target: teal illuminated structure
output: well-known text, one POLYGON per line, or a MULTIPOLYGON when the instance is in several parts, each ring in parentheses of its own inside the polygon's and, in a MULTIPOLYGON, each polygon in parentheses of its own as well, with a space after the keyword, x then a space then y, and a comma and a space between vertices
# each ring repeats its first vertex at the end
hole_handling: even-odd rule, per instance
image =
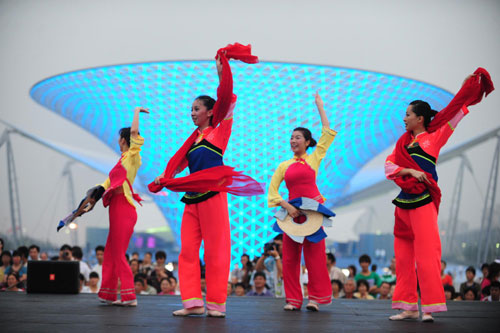
MULTIPOLYGON (((349 189, 349 181, 367 162, 396 141, 403 131, 402 121, 408 102, 417 99, 427 100, 435 110, 443 108, 453 97, 450 93, 432 85, 406 78, 362 70, 316 65, 264 62, 251 66, 233 61, 234 91, 238 96, 232 135, 224 159, 226 164, 233 166, 268 186, 270 178, 280 162, 292 156, 289 145, 290 132, 297 126, 309 127, 316 139, 320 132, 320 120, 314 104, 314 92, 319 90, 333 128, 339 132, 320 169, 317 182, 320 190, 327 199, 327 206, 334 209, 339 203, 345 203, 344 198, 349 189)), ((191 103, 196 96, 206 94, 215 97, 218 81, 214 61, 172 61, 111 66, 81 70, 55 76, 37 83, 30 91, 32 98, 42 105, 77 124, 99 138, 118 153, 117 134, 121 127, 130 126, 133 106, 149 107, 153 113, 141 118, 141 133, 146 139, 142 155, 143 164, 138 174, 142 184, 147 184, 163 171, 168 161, 194 129, 190 115, 191 103)), ((231 224, 233 263, 238 262, 240 254, 259 255, 263 246, 273 235, 272 227, 274 210, 267 208, 267 196, 239 197, 229 195, 229 212, 231 224)), ((183 193, 168 192, 165 196, 153 196, 180 243, 180 223, 184 204, 179 201, 183 193)))

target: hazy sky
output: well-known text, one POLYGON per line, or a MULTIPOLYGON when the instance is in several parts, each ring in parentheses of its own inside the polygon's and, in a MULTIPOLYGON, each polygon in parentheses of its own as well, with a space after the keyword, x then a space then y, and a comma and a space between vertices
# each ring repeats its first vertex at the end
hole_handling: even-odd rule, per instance
MULTIPOLYGON (((68 1, 60 0, 4 1, 0 2, 0 93, 2 103, 0 118, 41 137, 105 155, 114 154, 108 147, 75 125, 35 103, 29 96, 29 90, 36 82, 53 75, 84 68, 116 64, 165 60, 211 59, 218 48, 232 42, 251 43, 255 54, 263 61, 297 62, 349 67, 382 72, 413 78, 456 92, 465 76, 480 65, 489 70, 494 80, 500 77, 500 19, 500 1, 311 1, 170 1, 78 0, 68 1)), ((13 141, 21 201, 23 225, 30 236, 59 244, 70 240, 67 234, 54 234, 55 223, 68 212, 68 191, 66 181, 61 175, 68 158, 15 135, 13 141)), ((465 183, 466 191, 461 210, 462 225, 474 226, 479 223, 494 143, 489 142, 467 153, 473 165, 478 187, 468 174, 465 183)), ((352 228, 360 210, 367 209, 376 216, 369 225, 358 224, 358 228, 391 232, 393 223, 391 199, 395 192, 338 210, 339 228, 352 228)), ((478 106, 471 108, 472 114, 461 123, 448 145, 455 145, 500 125, 498 113, 500 95, 496 91, 478 106)), ((9 233, 10 226, 5 147, 0 148, 0 232, 9 233)), ((443 195, 440 222, 446 220, 458 163, 452 160, 438 168, 443 195)), ((89 186, 104 180, 105 176, 84 166, 76 164, 72 166, 77 201, 89 186)), ((140 211, 136 231, 165 224, 163 217, 153 204, 146 204, 140 211)), ((81 226, 81 232, 87 226, 107 227, 107 213, 101 206, 81 226)), ((366 168, 379 170, 385 156, 378 156, 366 168)))

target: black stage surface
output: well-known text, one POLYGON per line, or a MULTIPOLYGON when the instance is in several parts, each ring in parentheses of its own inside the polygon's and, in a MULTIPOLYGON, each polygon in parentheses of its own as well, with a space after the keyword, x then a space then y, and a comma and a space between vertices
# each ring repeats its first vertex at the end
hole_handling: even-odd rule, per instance
POLYGON ((181 307, 180 296, 138 296, 138 308, 125 308, 100 304, 94 294, 66 295, 30 294, 8 292, 0 294, 0 332, 154 332, 158 331, 189 332, 352 332, 482 332, 500 332, 500 302, 495 303, 454 301, 448 303, 448 312, 436 314, 434 323, 410 322, 390 322, 388 316, 397 313, 390 308, 390 301, 339 300, 315 313, 306 311, 286 312, 282 310, 283 300, 263 297, 229 297, 227 315, 226 319, 202 317, 181 318, 172 316, 171 312, 181 307))

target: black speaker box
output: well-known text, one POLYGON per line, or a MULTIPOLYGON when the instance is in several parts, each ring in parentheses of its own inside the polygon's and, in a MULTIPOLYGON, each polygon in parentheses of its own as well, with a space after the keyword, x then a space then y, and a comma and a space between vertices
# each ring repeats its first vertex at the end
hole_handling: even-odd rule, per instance
POLYGON ((75 294, 79 293, 79 282, 80 266, 78 261, 28 261, 27 277, 27 293, 59 293, 75 294))

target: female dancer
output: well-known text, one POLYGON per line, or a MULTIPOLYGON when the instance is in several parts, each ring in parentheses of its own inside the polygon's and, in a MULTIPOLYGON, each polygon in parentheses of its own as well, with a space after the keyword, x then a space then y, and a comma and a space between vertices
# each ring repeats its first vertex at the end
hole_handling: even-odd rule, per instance
POLYGON ((150 113, 146 108, 135 107, 132 126, 120 129, 120 136, 118 141, 122 155, 118 162, 110 172, 105 182, 91 191, 87 199, 91 205, 88 211, 92 209, 102 195, 104 207, 109 206, 109 219, 110 227, 105 248, 102 269, 102 281, 98 296, 101 301, 110 304, 126 306, 137 306, 133 277, 131 269, 125 257, 126 252, 137 219, 137 215, 133 200, 135 200, 140 204, 141 199, 133 190, 132 186, 141 163, 140 151, 145 139, 139 135, 139 113, 150 113), (118 278, 121 283, 121 300, 117 300, 118 278))
POLYGON ((396 206, 394 233, 395 237, 396 275, 397 281, 391 308, 406 310, 389 318, 392 320, 417 319, 419 316, 417 286, 417 274, 421 293, 422 321, 433 322, 432 312, 447 311, 440 272, 441 258, 441 246, 437 222, 437 218, 441 194, 437 184, 436 163, 441 149, 453 132, 458 123, 468 112, 467 106, 478 103, 482 98, 483 92, 487 94, 493 90, 493 85, 487 72, 480 68, 474 74, 467 77, 461 89, 445 109, 438 113, 430 108, 428 103, 418 100, 411 102, 407 109, 404 120, 406 131, 398 141, 394 150, 386 159, 385 170, 387 178, 395 181, 403 190, 393 202, 396 206), (415 273, 415 262, 417 268, 415 273))
POLYGON ((173 312, 173 316, 201 315, 205 312, 200 283, 200 271, 199 252, 201 241, 204 241, 206 272, 206 290, 207 316, 224 317, 226 308, 227 286, 230 264, 230 232, 227 202, 227 192, 238 195, 252 195, 264 193, 262 187, 253 179, 223 165, 223 155, 230 137, 233 120, 233 110, 237 99, 233 92, 232 72, 229 65, 228 58, 238 59, 248 63, 258 63, 257 57, 251 55, 251 48, 237 43, 218 50, 216 58, 217 69, 220 83, 217 92, 217 101, 207 96, 201 96, 195 99, 192 105, 191 116, 197 128, 169 162, 164 173, 148 186, 151 192, 157 192, 164 187, 174 191, 187 191, 181 201, 186 204, 181 224, 181 252, 179 258, 179 284, 184 308, 173 312), (183 169, 189 165, 190 175, 179 178, 172 178, 183 169))
MULTIPOLYGON (((322 132, 314 152, 309 155, 305 152, 308 148, 316 146, 316 141, 312 138, 311 133, 308 129, 300 127, 294 129, 290 141, 291 150, 295 154, 292 159, 282 162, 275 171, 269 187, 268 202, 269 207, 275 207, 280 206, 285 209, 292 218, 297 218, 302 212, 281 197, 278 190, 281 182, 285 180, 290 200, 302 197, 310 198, 322 204, 326 200, 320 193, 316 184, 316 177, 321 161, 325 156, 337 133, 330 128, 329 120, 326 115, 321 97, 316 93, 315 101, 322 123, 322 132)), ((312 241, 306 237, 302 243, 298 243, 284 232, 283 237, 283 275, 286 298, 285 310, 291 311, 300 309, 303 299, 300 281, 300 265, 302 249, 304 250, 304 256, 309 278, 308 283, 309 302, 306 308, 312 311, 319 311, 318 304, 331 304, 332 294, 329 273, 326 266, 325 243, 324 239, 312 241)))

